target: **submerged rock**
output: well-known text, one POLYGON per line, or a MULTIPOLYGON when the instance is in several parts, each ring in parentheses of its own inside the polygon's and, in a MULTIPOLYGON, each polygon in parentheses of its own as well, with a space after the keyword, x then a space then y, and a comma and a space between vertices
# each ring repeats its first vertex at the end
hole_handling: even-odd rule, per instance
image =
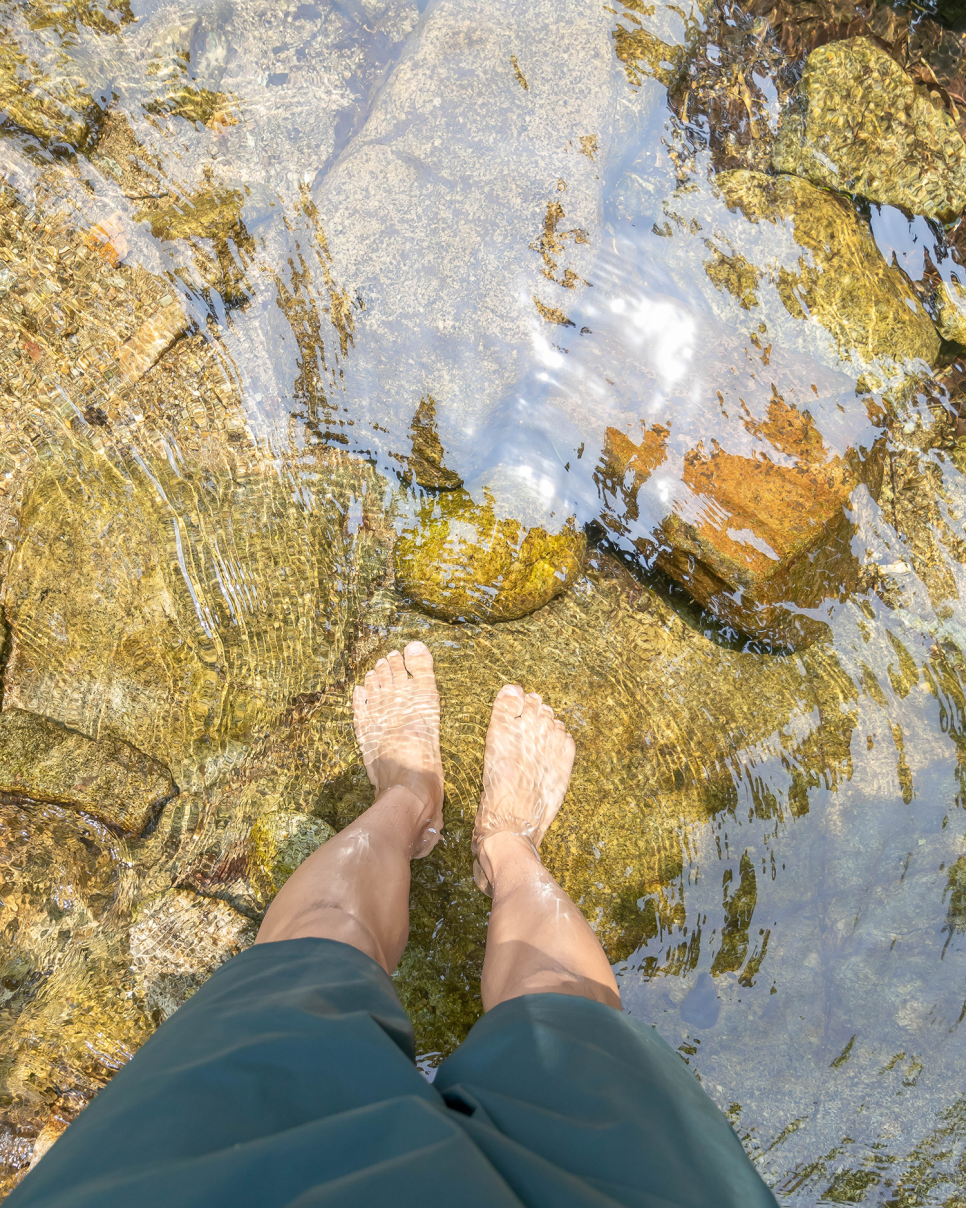
MULTIPOLYGON (((926 376, 941 346, 930 318, 903 272, 885 263, 866 224, 844 201, 793 176, 770 177, 756 172, 739 170, 719 174, 715 180, 729 208, 740 211, 758 230, 746 234, 761 244, 757 254, 736 246, 730 260, 719 251, 706 269, 711 280, 769 326, 770 311, 762 305, 763 283, 773 284, 787 317, 826 331, 836 345, 839 361, 855 366, 861 390, 874 390, 901 383, 905 377, 926 376), (790 265, 786 256, 767 257, 769 241, 782 242, 787 227, 793 231, 797 263, 790 265), (778 228, 772 238, 768 226, 778 228)), ((809 340, 803 325, 802 340, 809 340)))
POLYGON ((809 55, 801 82, 800 105, 785 114, 773 157, 774 168, 796 174, 828 187, 947 222, 957 217, 966 207, 966 145, 953 120, 923 86, 916 84, 886 51, 864 36, 820 46, 809 55))
POLYGON ((225 961, 252 943, 257 929, 250 920, 225 902, 183 889, 172 889, 140 902, 136 908, 128 940, 133 973, 146 1010, 156 1025, 169 1017, 225 961))
POLYGON ((164 206, 144 208, 136 214, 136 221, 148 223, 154 238, 164 240, 199 238, 220 241, 243 238, 245 233, 241 221, 241 214, 244 199, 240 189, 222 188, 203 191, 164 206))
POLYGON ((126 920, 116 909, 119 884, 118 840, 99 823, 56 805, 35 803, 4 797, 0 802, 0 1008, 0 1194, 8 1192, 29 1165, 32 1147, 38 1157, 149 1035, 151 1029, 135 996, 133 982, 127 971, 126 920))
MULTIPOLYGON (((686 492, 664 518, 652 542, 638 537, 636 546, 713 613, 740 632, 795 647, 825 633, 823 622, 799 612, 848 593, 858 582, 858 565, 850 549, 854 528, 847 510, 852 492, 862 481, 877 493, 882 458, 837 457, 825 445, 813 421, 775 392, 762 422, 743 414, 740 424, 752 438, 751 446, 734 453, 714 439, 697 444, 684 454, 680 481, 686 492)), ((639 445, 617 429, 610 429, 599 480, 604 491, 616 491, 624 510, 603 518, 610 529, 637 518, 639 492, 667 458, 669 430, 659 427, 644 431, 639 445)))
POLYGON ((122 346, 118 356, 119 369, 129 383, 135 383, 147 373, 178 338, 188 330, 191 322, 181 306, 169 295, 169 304, 143 323, 133 337, 122 346))
POLYGON ((348 513, 354 505, 362 518, 371 471, 336 455, 318 457, 313 472, 301 465, 299 493, 271 466, 242 472, 222 455, 191 466, 161 458, 120 463, 79 450, 35 479, 22 511, 22 526, 5 586, 4 607, 11 629, 11 651, 5 674, 5 703, 61 721, 97 738, 108 734, 125 740, 170 767, 184 789, 183 769, 239 751, 263 734, 299 694, 318 692, 340 673, 357 611, 385 563, 370 528, 349 528, 348 513))
POLYGON ((20 50, 8 32, 0 36, 0 124, 20 129, 37 139, 44 147, 69 151, 82 151, 95 136, 105 112, 106 100, 89 72, 86 79, 82 67, 61 53, 47 63, 34 62, 20 50))
POLYGON ((30 0, 27 19, 31 29, 40 30, 51 28, 64 32, 82 26, 107 34, 118 32, 118 28, 135 20, 129 0, 30 0))
POLYGON ((167 769, 122 741, 107 739, 97 742, 36 715, 13 709, 0 713, 0 792, 24 796, 35 800, 58 803, 83 812, 128 833, 140 833, 151 822, 163 804, 176 795, 177 789, 167 769))
POLYGON ((175 21, 159 30, 152 39, 147 66, 147 79, 160 85, 162 95, 146 103, 145 107, 148 112, 166 116, 178 116, 195 123, 204 125, 227 115, 232 99, 217 89, 225 73, 231 49, 228 32, 232 17, 232 5, 219 2, 204 9, 188 8, 175 21))
POLYGON ((252 856, 249 863, 255 866, 250 873, 255 879, 259 878, 267 883, 264 887, 266 900, 270 901, 297 867, 334 834, 333 828, 319 818, 289 809, 282 809, 260 814, 251 833, 252 856))
POLYGON ((146 107, 149 111, 160 115, 180 117, 195 124, 204 125, 218 121, 224 124, 234 124, 237 120, 230 114, 231 100, 226 94, 205 89, 192 88, 186 85, 172 90, 161 100, 149 103, 146 107))
POLYGON ((853 489, 863 480, 877 492, 882 462, 831 456, 813 422, 775 395, 766 422, 749 427, 763 440, 761 451, 745 457, 700 444, 685 458, 683 481, 702 504, 689 515, 672 514, 664 522, 660 533, 671 549, 658 552, 657 564, 713 613, 743 632, 794 645, 822 635, 826 630, 821 621, 803 615, 797 610, 816 608, 829 598, 842 598, 857 586, 859 568, 850 548, 854 527, 847 509, 853 489))
POLYGON ((478 506, 464 490, 443 493, 425 504, 414 527, 403 532, 395 548, 396 587, 406 597, 429 614, 451 620, 505 621, 522 617, 539 609, 562 591, 579 573, 587 538, 570 522, 554 535, 539 527, 528 528, 514 519, 498 519, 490 500, 478 506))
POLYGON ((339 386, 352 401, 355 428, 343 428, 352 444, 391 456, 408 453, 413 415, 431 393, 448 470, 470 482, 482 450, 500 437, 486 431, 505 392, 531 368, 533 350, 555 340, 585 291, 602 233, 602 162, 607 160, 613 111, 627 84, 613 51, 608 13, 578 0, 519 0, 495 6, 479 0, 441 0, 428 9, 404 54, 377 93, 366 123, 321 182, 314 196, 336 283, 361 305, 355 319, 352 353, 341 368, 339 386))
POLYGON ((954 270, 943 273, 943 278, 938 284, 936 296, 937 318, 936 326, 943 338, 957 344, 966 345, 966 273, 958 264, 954 270))

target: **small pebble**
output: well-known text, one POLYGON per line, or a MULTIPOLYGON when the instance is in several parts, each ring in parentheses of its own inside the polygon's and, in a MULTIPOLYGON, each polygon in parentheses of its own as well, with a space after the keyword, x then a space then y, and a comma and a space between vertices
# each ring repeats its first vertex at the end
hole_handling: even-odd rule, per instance
POLYGON ((174 299, 172 295, 169 294, 164 296, 160 300, 160 307, 167 307, 173 303, 174 299))
POLYGON ((907 435, 912 434, 915 430, 915 422, 907 422, 903 427, 903 433, 907 435))

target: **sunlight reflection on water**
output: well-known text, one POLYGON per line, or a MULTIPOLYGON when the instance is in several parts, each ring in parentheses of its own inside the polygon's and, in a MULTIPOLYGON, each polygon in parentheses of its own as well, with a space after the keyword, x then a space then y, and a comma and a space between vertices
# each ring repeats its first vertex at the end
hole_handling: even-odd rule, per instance
MULTIPOLYGON (((590 830, 601 858, 566 870, 615 955, 626 1009, 659 1028, 718 1100, 783 1203, 956 1204, 966 1194, 963 1017, 966 912, 960 751, 964 749, 963 476, 949 432, 955 383, 922 385, 928 366, 896 343, 900 322, 933 323, 910 283, 966 281, 937 222, 822 196, 815 211, 749 218, 723 173, 757 169, 790 98, 790 69, 767 30, 735 5, 629 4, 605 23, 592 5, 521 0, 493 9, 457 0, 271 6, 252 0, 182 6, 143 0, 116 33, 77 25, 63 44, 111 78, 95 108, 104 127, 82 156, 48 153, 37 137, 8 129, 0 160, 19 224, 0 238, 0 310, 6 326, 2 530, 11 560, 3 607, 14 634, 3 705, 53 717, 93 737, 120 736, 171 768, 183 792, 152 833, 124 838, 124 890, 103 890, 114 912, 85 923, 119 950, 141 897, 184 883, 256 917, 272 879, 254 888, 253 800, 229 795, 293 763, 265 798, 340 825, 359 804, 344 692, 383 644, 426 631, 449 666, 448 828, 471 823, 484 677, 525 678, 555 698, 596 766, 571 794, 582 859, 590 830), (505 626, 434 626, 393 596, 390 546, 435 496, 414 471, 417 415, 429 399, 442 468, 496 519, 589 533, 599 559, 559 605, 505 626), (816 647, 756 637, 687 596, 667 522, 721 530, 733 560, 779 562, 784 521, 760 507, 755 528, 734 503, 756 466, 794 473, 803 460, 776 431, 775 397, 805 423, 812 465, 849 479, 841 541, 852 577, 787 608, 820 628, 816 647), (118 377, 118 346, 172 305, 185 311, 178 341, 138 383, 118 377), (662 57, 631 86, 616 28, 662 38, 662 57), (667 844, 658 869, 609 856, 634 830, 667 844), (713 137, 751 122, 743 162, 720 156, 713 137), (839 222, 854 233, 854 260, 822 260, 839 222), (899 284, 848 274, 879 256, 905 273, 899 284), (712 73, 719 130, 697 108, 703 71, 712 73), (721 465, 735 466, 730 496, 705 489, 721 465), (31 218, 58 215, 49 240, 31 218)), ((443 996, 417 1024, 429 1070, 468 1020, 482 919, 453 839, 417 909, 428 939, 398 984, 443 996), (441 929, 432 891, 454 911, 441 929)), ((56 995, 32 999, 14 969, 6 1030, 17 1053, 57 1029, 56 995)), ((11 2, 3 12, 11 35, 49 71, 65 38, 11 2)), ((34 887, 61 912, 85 910, 59 865, 34 887)), ((39 927, 17 949, 24 969, 62 970, 39 927)), ((477 520, 453 520, 442 548, 450 560, 475 539, 477 520)), ((959 349, 945 344, 932 369, 952 366, 959 349)), ((144 1011, 122 1043, 143 1040, 144 1011)))

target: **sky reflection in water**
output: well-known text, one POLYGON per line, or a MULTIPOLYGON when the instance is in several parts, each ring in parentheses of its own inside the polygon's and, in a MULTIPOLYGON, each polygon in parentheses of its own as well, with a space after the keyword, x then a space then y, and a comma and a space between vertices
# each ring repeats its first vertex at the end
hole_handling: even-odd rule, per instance
MULTIPOLYGON (((459 89, 447 76, 402 95, 399 72, 419 71, 419 33, 443 2, 421 15, 414 4, 133 4, 136 21, 115 35, 80 29, 67 53, 98 65, 140 145, 140 185, 96 148, 69 168, 11 134, 1 149, 7 182, 29 201, 44 173, 57 173, 76 223, 92 228, 108 219, 128 246, 125 263, 166 278, 188 316, 215 347, 262 465, 306 514, 322 506, 305 469, 307 452, 321 444, 372 462, 395 493, 394 525, 402 530, 426 497, 399 480, 420 399, 432 395, 445 467, 500 516, 559 527, 571 517, 686 618, 709 661, 747 643, 654 569, 660 524, 672 513, 696 524, 715 514, 713 502, 684 482, 696 444, 750 459, 776 391, 814 420, 829 460, 885 442, 926 465, 943 520, 962 534, 964 478, 950 455, 919 438, 948 400, 940 390, 899 392, 898 420, 884 436, 880 393, 868 381, 907 371, 843 343, 813 315, 794 316, 783 299, 784 279, 816 265, 798 240, 795 217, 754 224, 724 197, 699 120, 689 128, 668 106, 667 88, 654 77, 631 86, 606 31, 581 55, 561 32, 559 62, 536 62, 472 114, 453 104, 459 89), (245 238, 156 237, 139 214, 201 190, 238 189, 245 238), (599 118, 594 146, 571 146, 572 180, 552 175, 551 103, 531 127, 509 116, 520 88, 538 98, 541 86, 575 87, 558 100, 599 118), (663 457, 628 507, 629 479, 608 486, 601 468, 615 430, 637 444, 647 432, 664 432, 663 457), (230 118, 195 122, 157 112, 168 81, 184 71, 176 50, 188 38, 193 88, 230 97, 230 118), (755 268, 755 300, 721 286, 707 266, 742 257, 755 268)), ((965 826, 958 763, 963 740, 963 567, 952 544, 936 529, 937 574, 947 590, 930 581, 892 511, 856 486, 851 501, 851 549, 861 571, 857 589, 802 611, 827 625, 825 664, 837 663, 849 688, 839 701, 848 752, 842 758, 801 753, 821 733, 817 706, 804 698, 771 731, 735 725, 717 810, 681 811, 682 871, 637 902, 643 921, 628 957, 617 962, 626 1009, 655 1024, 730 1114, 737 1130, 783 1201, 953 1205, 964 1196, 965 826)), ((181 546, 190 509, 151 477, 171 514, 180 567, 199 625, 209 639, 260 607, 259 583, 242 562, 211 556, 229 616, 223 623, 207 604, 212 589, 181 546)), ((918 283, 931 266, 946 280, 955 271, 935 225, 882 205, 868 211, 878 250, 918 283)), ((709 42, 711 23, 695 6, 656 5, 644 25, 668 45, 727 66, 736 46, 709 42)), ((675 690, 676 654, 647 672, 664 683, 661 708, 731 717, 729 702, 675 690)), ((772 137, 788 93, 788 81, 749 69, 762 138, 772 137)), ((30 30, 12 7, 7 17, 22 45, 43 45, 57 36, 30 30)), ((769 559, 778 557, 769 540, 739 526, 728 531, 769 559)), ((366 530, 361 493, 350 501, 349 537, 366 530)), ((488 657, 486 635, 465 639, 464 657, 488 657)), ((763 656, 805 669, 804 656, 784 650, 763 656)), ((165 446, 172 475, 183 474, 173 434, 165 446)), ((744 664, 737 663, 726 693, 740 699, 744 664)), ((767 454, 776 466, 795 460, 774 444, 767 454)), ((553 46, 555 34, 536 32, 536 52, 553 46)), ((600 654, 621 675, 621 649, 600 654)))

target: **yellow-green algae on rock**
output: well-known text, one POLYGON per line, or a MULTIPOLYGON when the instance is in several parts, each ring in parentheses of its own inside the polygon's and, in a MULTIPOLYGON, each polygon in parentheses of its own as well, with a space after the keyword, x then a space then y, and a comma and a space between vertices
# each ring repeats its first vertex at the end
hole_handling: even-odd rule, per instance
MULTIPOLYGON (((715 260, 711 279, 737 297, 744 309, 757 305, 753 280, 771 279, 787 314, 825 329, 834 341, 840 358, 861 373, 860 389, 879 389, 902 380, 906 374, 924 376, 938 354, 941 342, 932 322, 904 273, 885 263, 866 224, 845 201, 793 175, 768 176, 757 172, 738 170, 718 174, 715 181, 729 207, 742 212, 760 230, 764 223, 790 228, 800 249, 796 272, 779 261, 744 261, 732 275, 723 277, 720 262, 715 260)), ((755 239, 765 242, 764 232, 755 239)))
POLYGON ((224 758, 261 736, 299 694, 316 692, 344 674, 347 638, 367 588, 358 576, 380 573, 381 560, 362 552, 374 548, 370 529, 347 530, 349 500, 363 497, 372 472, 361 463, 322 455, 317 477, 304 465, 299 496, 273 466, 246 470, 222 453, 205 464, 176 468, 164 458, 117 463, 80 445, 37 474, 25 501, 3 600, 13 639, 5 676, 5 704, 41 714, 95 738, 111 734, 169 767, 182 788, 197 760, 224 758))
POLYGON ((541 527, 527 528, 514 518, 498 519, 491 499, 479 505, 463 490, 443 493, 425 502, 413 526, 402 533, 395 548, 396 583, 401 594, 431 615, 449 619, 504 621, 523 617, 545 605, 571 583, 579 570, 587 541, 570 520, 558 533, 550 534, 541 527))
POLYGON ((821 46, 809 55, 801 82, 800 105, 785 114, 772 161, 778 171, 794 173, 825 186, 945 221, 955 219, 966 206, 966 145, 952 118, 922 85, 917 85, 889 54, 868 38, 858 37, 821 46))
POLYGON ((127 971, 127 911, 117 909, 121 873, 119 844, 102 825, 56 805, 26 802, 4 797, 0 802, 0 1076, 3 1111, 0 1193, 11 1189, 11 1173, 24 1170, 31 1154, 48 1145, 148 1037, 153 1027, 133 993, 134 983, 127 971), (27 1154, 17 1159, 17 1145, 27 1154))
POLYGON ((201 191, 193 196, 183 198, 159 207, 146 207, 137 213, 136 220, 149 223, 154 238, 165 240, 200 238, 224 241, 230 238, 238 240, 245 236, 240 217, 243 198, 239 189, 222 188, 201 191))
POLYGON ((111 739, 99 743, 40 717, 15 709, 0 712, 0 792, 71 806, 126 832, 139 833, 149 824, 163 804, 176 795, 177 789, 167 769, 121 740, 111 739))
POLYGON ((953 270, 945 274, 937 286, 936 299, 937 316, 936 325, 943 338, 957 344, 966 345, 966 272, 957 264, 953 270))
POLYGON ((77 64, 72 63, 66 55, 58 53, 56 63, 34 63, 17 45, 7 32, 0 35, 0 124, 16 127, 35 137, 44 146, 75 150, 83 150, 95 135, 105 110, 92 96, 89 85, 77 64))

